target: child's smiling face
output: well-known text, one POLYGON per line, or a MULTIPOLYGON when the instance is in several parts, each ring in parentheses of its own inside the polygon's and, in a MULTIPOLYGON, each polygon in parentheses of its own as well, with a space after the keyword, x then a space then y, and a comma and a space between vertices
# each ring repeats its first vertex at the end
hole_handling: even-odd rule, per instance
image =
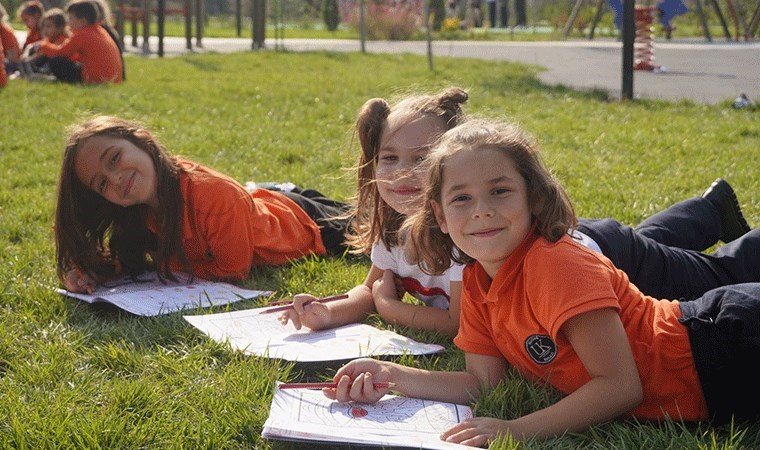
POLYGON ((409 215, 421 206, 421 194, 424 182, 420 168, 420 164, 426 157, 429 152, 431 143, 445 131, 443 119, 430 115, 425 115, 412 121, 405 117, 396 117, 391 113, 381 137, 375 178, 380 196, 388 205, 400 214, 409 215))
POLYGON ((479 262, 492 278, 510 255, 520 244, 529 232, 532 224, 532 216, 525 179, 520 174, 511 158, 496 149, 485 148, 463 150, 446 158, 443 173, 440 204, 434 201, 433 205, 441 230, 449 235, 458 248, 479 262))
POLYGON ((80 143, 74 161, 75 170, 78 178, 86 186, 110 202, 125 207, 140 204, 146 204, 155 209, 158 205, 156 168, 150 155, 126 139, 103 135, 98 135, 88 138, 80 143))

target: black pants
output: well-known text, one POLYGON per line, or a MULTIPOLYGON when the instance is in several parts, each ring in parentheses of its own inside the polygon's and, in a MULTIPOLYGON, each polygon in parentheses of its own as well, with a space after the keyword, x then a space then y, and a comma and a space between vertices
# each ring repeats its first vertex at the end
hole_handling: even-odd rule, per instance
POLYGON ((757 366, 760 355, 760 283, 750 283, 722 287, 710 291, 698 299, 680 304, 682 315, 682 322, 687 328, 697 371, 711 418, 715 425, 729 423, 733 415, 738 419, 757 419, 760 415, 760 371, 757 366))
POLYGON ((329 254, 342 254, 346 249, 345 236, 350 220, 347 214, 350 208, 350 204, 327 198, 317 190, 296 187, 289 191, 285 191, 274 187, 268 187, 266 189, 278 191, 285 195, 299 205, 320 228, 322 242, 329 254))
POLYGON ((74 62, 65 57, 60 56, 50 57, 49 64, 51 73, 60 81, 70 83, 82 83, 82 64, 74 62))
POLYGON ((717 243, 722 232, 720 212, 709 201, 700 197, 696 197, 678 203, 646 220, 634 229, 611 219, 581 219, 578 230, 588 235, 598 243, 603 254, 628 275, 629 279, 645 294, 659 299, 693 299, 716 287, 739 283, 760 282, 760 229, 755 229, 736 240, 717 249, 711 254, 700 252, 717 243))

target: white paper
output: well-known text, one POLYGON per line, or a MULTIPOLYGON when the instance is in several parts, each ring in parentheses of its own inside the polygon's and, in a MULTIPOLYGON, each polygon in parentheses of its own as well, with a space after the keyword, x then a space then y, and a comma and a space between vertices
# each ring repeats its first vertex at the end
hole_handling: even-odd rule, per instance
POLYGON ((302 362, 329 361, 351 359, 368 356, 412 354, 416 355, 436 353, 445 350, 442 346, 434 344, 423 344, 388 330, 383 330, 364 324, 352 324, 328 330, 312 331, 306 328, 296 331, 292 324, 282 325, 278 320, 280 313, 261 314, 271 307, 252 309, 206 315, 184 316, 187 321, 216 341, 229 343, 233 348, 252 355, 302 362))
POLYGON ((472 416, 472 411, 468 406, 387 395, 374 405, 355 402, 341 403, 328 399, 318 390, 294 389, 282 390, 276 389, 268 418, 263 427, 262 434, 263 438, 299 441, 349 443, 368 445, 437 449, 466 448, 460 445, 440 441, 440 434, 452 426, 472 416))
POLYGON ((181 310, 228 304, 242 300, 270 294, 270 291, 251 290, 245 289, 226 283, 214 282, 195 277, 192 283, 188 284, 189 275, 181 273, 174 273, 178 281, 174 282, 165 279, 163 284, 154 273, 146 273, 137 277, 136 281, 129 278, 106 283, 97 287, 92 294, 73 293, 63 289, 55 289, 58 293, 90 303, 104 302, 112 304, 128 312, 142 316, 153 316, 171 313, 181 310))

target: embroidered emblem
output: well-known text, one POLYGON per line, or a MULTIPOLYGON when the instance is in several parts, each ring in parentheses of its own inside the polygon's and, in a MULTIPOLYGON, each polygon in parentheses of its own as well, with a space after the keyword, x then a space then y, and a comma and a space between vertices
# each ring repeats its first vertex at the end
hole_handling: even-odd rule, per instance
POLYGON ((525 341, 525 347, 530 357, 537 363, 542 365, 550 363, 557 355, 557 346, 548 335, 529 335, 525 341))

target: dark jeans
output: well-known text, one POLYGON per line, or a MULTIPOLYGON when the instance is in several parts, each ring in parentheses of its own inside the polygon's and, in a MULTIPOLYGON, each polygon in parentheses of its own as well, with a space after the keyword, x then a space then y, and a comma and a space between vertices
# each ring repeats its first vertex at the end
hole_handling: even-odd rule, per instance
POLYGON ((290 191, 285 191, 275 188, 267 187, 267 189, 279 191, 299 205, 320 228, 322 241, 329 254, 341 254, 346 250, 345 241, 345 236, 350 220, 346 215, 350 208, 349 204, 327 198, 316 190, 297 187, 290 191))
POLYGON ((729 422, 734 414, 737 419, 757 419, 760 414, 760 372, 758 364, 760 357, 760 283, 750 283, 722 287, 710 291, 698 299, 680 304, 683 324, 687 327, 696 369, 712 421, 715 425, 729 422))
POLYGON ((605 256, 628 275, 629 279, 645 294, 656 298, 690 300, 698 297, 719 286, 760 281, 760 229, 755 229, 738 239, 717 249, 711 255, 700 252, 717 243, 722 232, 720 213, 709 201, 700 197, 695 197, 678 203, 646 220, 634 229, 611 219, 581 219, 578 229, 596 241, 605 256))
POLYGON ((51 73, 60 81, 70 83, 82 83, 82 64, 74 62, 65 57, 60 56, 50 57, 49 64, 51 73))

